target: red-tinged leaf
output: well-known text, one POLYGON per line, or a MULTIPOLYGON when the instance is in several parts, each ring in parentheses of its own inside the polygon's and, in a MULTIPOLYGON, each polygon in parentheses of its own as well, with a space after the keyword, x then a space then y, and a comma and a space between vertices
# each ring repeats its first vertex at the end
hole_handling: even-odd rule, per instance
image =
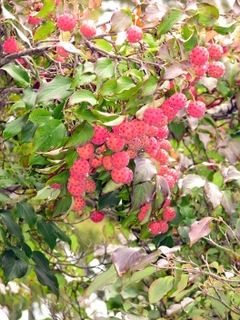
POLYGON ((143 21, 147 21, 151 22, 155 20, 160 21, 168 10, 169 8, 168 6, 161 4, 157 4, 151 4, 147 6, 145 10, 145 14, 143 18, 143 21))
POLYGON ((198 131, 198 135, 200 140, 200 142, 201 140, 204 145, 204 146, 206 150, 211 140, 210 134, 199 132, 198 131))
POLYGON ((218 186, 212 183, 208 182, 206 182, 204 188, 207 195, 212 204, 214 209, 221 203, 223 196, 222 192, 219 190, 218 186))
POLYGON ((139 270, 145 269, 148 265, 149 267, 150 263, 152 263, 156 261, 157 257, 161 255, 162 253, 162 251, 160 250, 156 250, 150 254, 143 256, 140 262, 132 268, 131 269, 132 272, 139 270))
POLYGON ((234 166, 230 166, 227 168, 223 166, 222 165, 222 169, 221 171, 224 178, 224 183, 225 183, 231 180, 236 180, 240 179, 240 173, 234 166))
POLYGON ((223 196, 222 199, 221 203, 225 210, 229 215, 232 215, 235 211, 236 210, 234 202, 232 196, 231 192, 228 190, 224 190, 226 191, 222 191, 223 196))
POLYGON ((174 64, 166 67, 165 68, 165 72, 163 78, 165 80, 171 79, 175 79, 177 77, 181 75, 189 73, 187 71, 182 68, 184 67, 178 66, 175 64, 174 64))
POLYGON ((210 222, 214 219, 211 217, 205 217, 199 221, 195 221, 191 226, 189 234, 190 242, 190 247, 203 237, 209 235, 212 229, 209 226, 210 222))
POLYGON ((92 9, 95 9, 101 6, 102 2, 102 0, 89 0, 89 2, 88 7, 92 9))
POLYGON ((111 27, 111 31, 115 32, 119 32, 127 30, 131 25, 132 23, 132 19, 131 15, 123 10, 121 10, 113 13, 113 14, 110 21, 111 27))
POLYGON ((155 167, 150 159, 143 157, 138 157, 134 159, 135 164, 134 177, 134 182, 135 184, 138 183, 145 181, 150 181, 154 178, 157 173, 156 167, 155 167))
POLYGON ((206 182, 206 181, 199 176, 199 175, 194 174, 190 174, 186 176, 181 180, 179 180, 179 185, 182 190, 182 191, 184 195, 190 192, 193 188, 197 187, 200 188, 204 186, 206 182))
POLYGON ((151 199, 153 195, 155 188, 155 187, 152 182, 148 181, 150 182, 145 182, 135 185, 134 184, 133 191, 131 197, 131 210, 133 211, 140 208, 143 205, 149 202, 151 199))
POLYGON ((138 264, 141 260, 144 253, 140 250, 135 248, 119 247, 112 255, 112 262, 113 262, 120 277, 125 273, 131 268, 138 264))

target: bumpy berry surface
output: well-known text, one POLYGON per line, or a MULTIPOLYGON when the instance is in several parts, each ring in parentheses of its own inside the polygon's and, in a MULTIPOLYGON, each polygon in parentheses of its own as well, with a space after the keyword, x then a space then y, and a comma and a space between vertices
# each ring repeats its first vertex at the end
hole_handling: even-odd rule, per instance
POLYGON ((160 233, 166 233, 168 230, 168 224, 167 222, 162 220, 163 221, 157 221, 159 222, 155 221, 150 223, 148 227, 149 232, 154 235, 156 235, 160 233))
POLYGON ((188 111, 189 115, 195 118, 200 118, 204 115, 206 110, 206 106, 204 102, 200 101, 198 101, 190 103, 188 107, 188 111))
POLYGON ((213 62, 209 63, 207 72, 209 76, 216 78, 218 78, 224 75, 225 71, 225 66, 222 62, 218 61, 213 62))
POLYGON ((139 42, 139 41, 143 39, 142 38, 143 33, 141 28, 137 26, 131 26, 126 32, 126 37, 128 41, 132 43, 139 42))
POLYGON ((208 50, 210 58, 217 60, 221 59, 223 55, 224 52, 222 46, 218 44, 211 44, 208 48, 208 50))
POLYGON ((87 160, 83 159, 79 159, 75 161, 72 167, 72 169, 73 173, 77 173, 79 175, 87 175, 89 173, 90 167, 89 162, 87 160))
POLYGON ((150 154, 155 150, 159 149, 158 148, 158 142, 156 138, 152 137, 151 136, 148 140, 149 142, 146 148, 145 147, 145 152, 149 153, 150 154))
POLYGON ((112 155, 111 157, 111 161, 113 165, 115 168, 119 168, 119 169, 127 166, 129 162, 130 158, 127 152, 123 151, 119 152, 117 152, 112 155))
POLYGON ((140 138, 136 138, 126 141, 127 144, 129 149, 137 151, 141 149, 142 147, 142 143, 140 138))
POLYGON ((97 32, 97 30, 93 23, 89 22, 85 22, 81 25, 80 30, 80 32, 87 38, 89 38, 95 36, 97 32))
POLYGON ((168 174, 168 169, 169 171, 168 166, 164 165, 161 165, 158 171, 158 175, 163 176, 167 174, 168 174))
POLYGON ((90 220, 91 220, 96 223, 102 221, 104 218, 104 213, 103 213, 99 211, 94 211, 92 212, 91 212, 90 216, 90 220))
POLYGON ((83 197, 81 196, 77 196, 75 197, 74 198, 74 203, 73 210, 76 211, 84 209, 84 208, 86 204, 86 203, 83 197))
POLYGON ((209 53, 207 49, 205 47, 201 46, 196 46, 190 53, 189 57, 192 64, 197 65, 205 65, 208 61, 209 57, 209 53))
POLYGON ((152 125, 158 126, 160 124, 164 121, 166 120, 166 115, 165 117, 161 109, 157 108, 149 108, 144 111, 143 119, 147 124, 152 125))
POLYGON ((85 182, 84 179, 82 183, 77 185, 73 185, 69 183, 68 183, 67 187, 68 191, 72 194, 70 195, 77 196, 78 196, 85 192, 85 182))
POLYGON ((92 143, 96 145, 100 145, 104 143, 106 140, 109 134, 108 130, 106 128, 99 126, 94 126, 94 135, 91 141, 92 143))
POLYGON ((69 56, 69 52, 68 52, 61 46, 57 46, 56 50, 59 56, 64 57, 68 57, 69 56))
POLYGON ((162 165, 167 165, 169 161, 169 156, 167 152, 165 152, 167 151, 163 149, 159 149, 157 152, 156 156, 155 157, 156 160, 162 165))
POLYGON ((167 182, 169 189, 172 189, 174 186, 176 182, 174 178, 170 175, 168 174, 166 174, 163 176, 167 182))
POLYGON ((104 156, 97 156, 99 157, 95 157, 89 160, 90 165, 94 168, 97 168, 101 166, 102 165, 103 157, 104 156))
POLYGON ((87 143, 87 144, 81 147, 79 147, 76 149, 79 156, 83 159, 88 159, 93 158, 94 154, 94 147, 92 143, 87 143))
POLYGON ((95 192, 96 188, 96 183, 92 180, 86 180, 85 187, 85 192, 87 193, 91 193, 95 192))
POLYGON ((160 126, 157 134, 157 138, 162 139, 164 139, 168 137, 169 131, 167 126, 161 126, 161 128, 160 126))
POLYGON ((3 44, 3 50, 7 53, 15 53, 19 51, 18 43, 17 42, 15 38, 9 38, 5 40, 3 44))
POLYGON ((116 168, 114 168, 111 172, 111 176, 113 181, 118 184, 126 184, 130 183, 133 179, 133 174, 132 170, 127 167, 126 167, 118 169, 116 168))
POLYGON ((40 23, 41 19, 40 17, 35 17, 30 15, 28 18, 28 23, 34 25, 36 25, 40 23))
POLYGON ((123 138, 128 139, 132 139, 137 137, 138 136, 138 132, 136 128, 132 122, 124 122, 119 126, 119 130, 118 132, 123 138))
POLYGON ((163 206, 163 208, 165 208, 169 206, 171 201, 169 198, 167 198, 164 203, 163 206))
POLYGON ((186 106, 187 102, 187 100, 186 96, 182 93, 174 93, 169 99, 169 103, 171 108, 178 110, 178 111, 182 109, 186 106))
POLYGON ((58 26, 60 30, 65 31, 70 31, 74 29, 76 25, 76 21, 73 15, 68 13, 66 14, 61 14, 57 20, 57 26, 58 26))
POLYGON ((138 214, 138 219, 140 222, 143 221, 148 211, 149 207, 150 204, 148 203, 146 204, 140 208, 140 212, 138 214))
POLYGON ((172 148, 172 146, 169 140, 161 140, 162 141, 159 141, 158 145, 160 146, 158 147, 167 151, 171 150, 172 148))
POLYGON ((111 160, 111 156, 109 155, 105 156, 103 158, 103 166, 106 170, 110 170, 109 171, 113 169, 114 167, 111 160))
POLYGON ((142 136, 142 135, 146 134, 147 130, 148 132, 149 125, 143 121, 142 121, 135 119, 130 122, 135 126, 136 130, 137 128, 138 136, 142 136))
POLYGON ((149 127, 146 134, 147 134, 148 137, 156 137, 158 132, 158 130, 159 128, 155 126, 149 126, 149 127))
POLYGON ((165 221, 162 220, 158 222, 159 226, 160 233, 166 233, 168 230, 169 229, 168 225, 169 224, 165 221))
POLYGON ((166 100, 165 100, 161 106, 161 109, 164 115, 168 117, 168 121, 169 120, 169 116, 170 117, 176 118, 175 117, 178 112, 178 110, 171 107, 170 104, 169 99, 168 99, 166 100))
POLYGON ((174 208, 168 207, 166 208, 165 208, 162 214, 164 220, 166 221, 170 221, 174 220, 176 216, 176 212, 174 208))
POLYGON ((194 67, 194 70, 197 76, 201 77, 205 75, 208 69, 208 63, 207 63, 203 65, 196 65, 192 66, 194 67))
POLYGON ((114 152, 118 152, 122 150, 124 147, 125 143, 125 139, 120 136, 119 134, 115 133, 110 133, 106 142, 107 147, 112 151, 114 152))

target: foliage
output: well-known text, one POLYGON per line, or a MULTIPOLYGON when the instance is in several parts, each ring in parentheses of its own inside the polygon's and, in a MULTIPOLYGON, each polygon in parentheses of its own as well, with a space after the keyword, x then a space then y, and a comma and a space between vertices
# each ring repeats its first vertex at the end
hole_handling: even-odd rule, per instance
MULTIPOLYGON (((94 17, 102 2, 90 0, 85 7, 76 2, 45 0, 42 6, 40 2, 4 1, 1 5, 2 14, 0 68, 1 113, 0 174, 0 244, 1 248, 0 271, 2 282, 0 304, 8 307, 9 319, 20 319, 23 310, 32 310, 33 302, 46 303, 51 319, 116 319, 119 314, 122 319, 209 319, 214 316, 220 319, 239 319, 240 309, 239 273, 240 197, 239 191, 240 169, 239 135, 240 131, 239 112, 240 108, 239 13, 239 1, 235 2, 231 15, 210 4, 190 1, 185 5, 180 2, 173 8, 151 1, 132 1, 135 7, 115 11, 109 22, 91 25, 97 35, 88 38, 82 35, 79 29, 83 22, 94 17), (94 144, 94 160, 91 164, 88 179, 94 181, 95 191, 82 193, 85 206, 80 208, 76 206, 78 194, 73 193, 68 183, 76 172, 81 147, 94 140, 97 125, 106 129, 107 134, 118 132, 127 122, 127 131, 136 119, 146 121, 145 109, 162 110, 164 103, 177 92, 183 93, 187 100, 204 102, 207 110, 203 118, 190 117, 186 104, 173 118, 168 117, 167 136, 172 148, 156 158, 142 146, 127 166, 134 176, 128 182, 116 181, 111 171, 102 165, 102 156, 110 156, 114 153, 107 143, 94 144), (215 78, 208 75, 198 76, 190 58, 190 52, 197 46, 209 47, 213 43, 220 44, 223 49, 221 61, 226 69, 223 76, 215 78), (176 217, 168 223, 166 232, 149 233, 151 221, 161 221, 164 208, 169 198, 171 207, 176 211, 176 217), (72 12, 78 25, 73 31, 61 31, 57 26, 57 18, 65 12, 72 12), (88 307, 94 294, 105 303, 107 310, 104 316, 97 310, 94 315, 88 307), (166 152, 168 169, 178 173, 178 182, 171 186, 167 176, 158 172, 166 165, 161 162, 166 152), (141 41, 127 41, 126 32, 131 25, 139 26, 143 32, 141 41), (19 51, 6 53, 3 43, 9 37, 17 39, 19 51), (97 210, 105 214, 104 220, 95 225, 91 214, 97 210), (18 293, 6 290, 13 280, 18 284, 18 293), (37 24, 29 24, 28 13, 40 19, 37 24), (144 218, 140 219, 139 214, 146 203, 144 218), (65 55, 60 56, 59 46, 65 55)), ((130 140, 124 142, 124 151, 129 151, 130 140)), ((134 136, 135 146, 140 137, 134 136)))

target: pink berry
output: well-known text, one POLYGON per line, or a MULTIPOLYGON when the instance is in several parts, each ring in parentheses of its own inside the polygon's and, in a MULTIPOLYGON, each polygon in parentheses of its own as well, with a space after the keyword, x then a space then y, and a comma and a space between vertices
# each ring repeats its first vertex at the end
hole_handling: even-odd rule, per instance
POLYGON ((97 156, 99 157, 95 157, 89 160, 90 165, 94 168, 97 168, 101 166, 103 161, 103 156, 97 156))
POLYGON ((172 149, 172 146, 169 140, 164 140, 166 139, 159 141, 158 146, 159 144, 159 148, 163 149, 167 151, 168 151, 172 149))
POLYGON ((116 133, 110 133, 106 142, 107 147, 112 151, 115 152, 117 152, 121 151, 124 147, 125 143, 125 139, 121 137, 121 136, 116 133))
POLYGON ((137 137, 138 136, 138 132, 136 128, 132 122, 124 122, 120 124, 118 132, 123 138, 128 139, 132 139, 137 137))
POLYGON ((96 183, 92 180, 86 180, 85 187, 85 192, 87 193, 91 193, 95 192, 96 188, 96 183))
POLYGON ((221 45, 217 44, 211 44, 208 48, 208 50, 210 58, 217 60, 221 59, 223 55, 224 51, 223 52, 223 47, 221 45))
POLYGON ((84 208, 86 204, 85 200, 81 195, 79 196, 74 197, 74 204, 73 211, 78 211, 84 209, 84 208))
POLYGON ((104 127, 98 126, 94 126, 94 135, 91 141, 93 144, 98 145, 102 145, 106 140, 109 134, 108 130, 104 127))
POLYGON ((36 25, 40 23, 41 19, 40 17, 36 17, 29 15, 28 18, 28 23, 32 25, 36 25))
POLYGON ((132 170, 127 167, 124 167, 124 168, 117 169, 119 168, 114 168, 111 172, 111 176, 113 181, 118 184, 126 184, 130 183, 133 179, 133 174, 132 170))
POLYGON ((76 149, 79 156, 83 159, 89 159, 93 158, 94 154, 94 147, 92 143, 87 143, 87 144, 81 147, 79 147, 76 149))
POLYGON ((107 155, 103 157, 103 167, 107 170, 111 171, 114 167, 111 160, 111 156, 109 155, 107 155))
POLYGON ((116 168, 120 168, 119 169, 127 166, 129 162, 130 158, 127 152, 123 151, 119 151, 121 152, 117 152, 112 155, 111 158, 112 165, 116 168))
POLYGON ((169 174, 165 174, 164 177, 164 178, 167 182, 169 189, 172 189, 174 186, 176 182, 174 178, 170 175, 169 174))
POLYGON ((61 46, 57 46, 56 50, 59 56, 64 57, 68 57, 69 56, 69 52, 68 52, 61 46))
POLYGON ((165 208, 162 214, 164 220, 166 221, 170 221, 174 220, 176 216, 176 212, 174 208, 168 207, 166 208, 165 208))
POLYGON ((68 182, 67 188, 70 193, 74 196, 78 196, 85 192, 85 180, 82 180, 82 183, 81 183, 77 185, 73 185, 69 183, 68 182))
POLYGON ((141 28, 137 26, 131 26, 126 32, 126 36, 127 40, 131 43, 135 43, 140 41, 141 40, 142 40, 143 33, 141 28))
POLYGON ((161 128, 160 126, 157 134, 157 138, 162 139, 166 139, 168 137, 169 131, 168 126, 161 126, 161 128))
POLYGON ((161 109, 157 108, 149 108, 145 110, 143 115, 143 119, 147 124, 152 125, 158 126, 160 124, 167 119, 167 118, 163 113, 161 109))
POLYGON ((156 235, 160 233, 166 233, 168 230, 168 224, 167 222, 162 220, 162 221, 155 222, 157 221, 155 221, 150 223, 148 227, 149 232, 154 235, 156 235))
POLYGON ((156 137, 158 133, 159 128, 155 126, 149 126, 147 133, 147 136, 150 137, 156 137))
POLYGON ((56 6, 58 6, 60 4, 61 0, 55 0, 56 6))
POLYGON ((91 212, 90 216, 90 220, 91 220, 96 223, 97 223, 103 220, 104 218, 104 213, 103 213, 99 211, 95 211, 91 212))
POLYGON ((199 118, 203 117, 203 114, 204 116, 206 110, 206 106, 204 102, 200 101, 196 101, 191 103, 188 105, 188 111, 189 115, 195 118, 199 118))
POLYGON ((10 38, 6 39, 3 43, 3 50, 7 53, 15 53, 19 51, 19 47, 17 42, 15 38, 10 38))
POLYGON ((189 57, 192 64, 197 65, 205 65, 207 62, 209 58, 209 53, 207 49, 205 47, 201 46, 196 46, 190 53, 189 57))
POLYGON ((72 169, 73 173, 77 173, 78 174, 87 176, 90 170, 90 166, 88 161, 84 159, 79 159, 75 161, 71 169, 72 169))
POLYGON ((168 121, 170 116, 172 120, 173 117, 173 120, 178 112, 178 110, 173 108, 173 107, 170 106, 170 103, 168 98, 167 100, 165 100, 161 106, 161 109, 164 115, 168 117, 168 121))
POLYGON ((149 154, 151 154, 153 151, 158 149, 158 142, 156 138, 154 137, 150 137, 148 141, 149 141, 148 145, 147 146, 144 150, 149 154))
POLYGON ((142 147, 142 143, 140 138, 134 138, 130 140, 127 140, 126 142, 127 144, 129 149, 137 151, 141 149, 142 147))
POLYGON ((140 208, 140 212, 138 214, 138 219, 140 222, 143 221, 148 211, 150 203, 147 203, 140 208))
POLYGON ((165 165, 161 165, 158 171, 158 175, 162 176, 166 176, 164 175, 168 174, 168 170, 169 170, 167 166, 165 165))
POLYGON ((73 15, 66 13, 68 14, 63 14, 58 17, 57 22, 57 26, 58 26, 60 30, 65 31, 70 31, 74 29, 76 25, 76 21, 73 15))
POLYGON ((34 10, 36 11, 40 11, 44 4, 40 2, 36 3, 34 5, 34 10))
POLYGON ((88 38, 92 37, 96 35, 97 30, 93 23, 89 22, 86 22, 86 21, 81 25, 80 30, 80 32, 87 38, 88 38))
POLYGON ((157 152, 156 156, 155 157, 156 160, 162 165, 167 165, 169 161, 169 156, 167 152, 168 151, 166 151, 163 149, 159 149, 157 152))
POLYGON ((201 77, 205 75, 208 69, 208 63, 207 63, 203 65, 193 65, 194 69, 195 72, 198 77, 201 77))
POLYGON ((218 78, 224 75, 225 71, 225 67, 223 63, 218 61, 214 62, 209 63, 207 72, 209 76, 216 78, 218 78))
POLYGON ((187 103, 187 99, 183 93, 174 93, 169 99, 170 108, 171 106, 174 109, 179 110, 183 109, 186 105, 187 103))
POLYGON ((136 130, 137 128, 138 136, 142 136, 142 135, 146 134, 147 130, 148 132, 149 125, 143 121, 142 121, 135 119, 130 122, 135 126, 136 130))

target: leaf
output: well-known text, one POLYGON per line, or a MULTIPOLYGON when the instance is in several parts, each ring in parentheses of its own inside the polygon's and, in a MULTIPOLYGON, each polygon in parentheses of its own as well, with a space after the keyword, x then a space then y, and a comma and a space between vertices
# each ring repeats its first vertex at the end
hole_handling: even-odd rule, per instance
POLYGON ((202 26, 206 27, 210 27, 214 26, 217 21, 219 17, 219 13, 218 9, 214 6, 204 3, 198 5, 198 23, 202 26))
POLYGON ((107 241, 108 242, 113 240, 115 236, 115 229, 113 224, 109 222, 108 222, 103 226, 102 231, 102 232, 107 241))
POLYGON ((79 54, 80 52, 80 50, 75 47, 72 43, 68 42, 60 42, 59 41, 58 46, 62 47, 68 52, 75 54, 79 54))
POLYGON ((111 59, 102 57, 104 58, 99 58, 96 63, 95 71, 98 77, 101 78, 112 78, 114 75, 114 70, 115 68, 114 63, 111 59))
POLYGON ((38 128, 35 133, 34 137, 33 146, 34 151, 48 151, 54 148, 57 148, 63 145, 63 140, 66 136, 67 134, 66 129, 63 123, 59 120, 57 120, 53 119, 48 121, 42 125, 38 127, 38 128))
POLYGON ((160 21, 164 16, 169 9, 169 7, 165 5, 158 2, 156 2, 156 3, 148 5, 145 10, 144 21, 148 21, 151 22, 155 20, 160 21))
POLYGON ((164 67, 165 72, 163 76, 163 80, 175 79, 177 77, 184 74, 186 74, 189 72, 186 72, 185 68, 175 64, 172 64, 164 67))
POLYGON ((102 194, 106 194, 116 190, 120 188, 123 184, 118 184, 113 181, 114 180, 109 180, 106 184, 102 190, 102 194))
POLYGON ((169 129, 173 134, 175 139, 179 141, 182 140, 184 134, 185 128, 186 130, 184 123, 180 122, 181 123, 171 122, 169 124, 169 129))
POLYGON ((28 265, 25 261, 18 259, 17 258, 11 249, 5 253, 3 253, 2 262, 2 267, 4 272, 4 276, 8 282, 16 278, 22 278, 26 274, 28 269, 28 265))
POLYGON ((54 119, 53 118, 50 112, 45 109, 34 109, 31 113, 29 117, 29 120, 33 122, 33 123, 37 125, 41 125, 52 119, 54 119))
POLYGON ((118 205, 121 199, 118 195, 119 195, 119 190, 114 190, 116 191, 105 194, 101 196, 99 196, 98 201, 98 210, 100 210, 104 208, 110 208, 114 207, 118 205))
POLYGON ((200 220, 201 221, 196 221, 191 225, 189 234, 190 243, 190 247, 203 237, 209 235, 212 229, 209 226, 210 222, 214 219, 211 217, 205 217, 200 220))
POLYGON ((155 261, 156 261, 157 257, 161 255, 162 253, 162 251, 161 250, 157 250, 147 255, 144 255, 139 263, 131 268, 131 272, 135 272, 135 271, 144 269, 148 266, 155 261))
POLYGON ((44 5, 40 10, 37 15, 34 16, 37 17, 47 17, 49 13, 53 11, 54 10, 56 5, 55 1, 51 0, 44 0, 44 5))
POLYGON ((151 275, 155 272, 156 272, 156 267, 149 266, 143 270, 139 271, 133 273, 129 278, 125 279, 124 280, 123 288, 124 288, 130 285, 134 285, 143 279, 151 275))
POLYGON ((37 224, 38 232, 43 236, 44 240, 49 246, 52 251, 56 245, 56 241, 57 237, 52 224, 47 222, 46 220, 42 219, 43 220, 39 220, 37 224))
POLYGON ((155 209, 159 209, 162 207, 163 203, 170 195, 170 190, 167 182, 165 178, 161 176, 157 175, 156 180, 156 193, 154 201, 154 207, 155 209))
POLYGON ((6 188, 12 186, 16 183, 16 181, 12 179, 0 179, 0 188, 6 188))
POLYGON ((42 189, 40 191, 39 189, 36 196, 32 198, 31 197, 31 201, 35 201, 48 199, 50 196, 51 200, 52 198, 53 200, 55 195, 57 197, 59 195, 60 191, 59 189, 57 190, 52 189, 50 186, 47 186, 42 189))
POLYGON ((111 80, 106 81, 102 86, 99 91, 99 93, 103 96, 113 96, 114 94, 115 89, 117 86, 117 81, 114 79, 109 79, 111 80))
POLYGON ((54 217, 59 216, 61 216, 68 213, 72 206, 72 204, 73 200, 71 196, 69 197, 65 197, 61 199, 56 201, 56 206, 54 207, 53 214, 54 217))
POLYGON ((54 232, 58 239, 59 239, 67 243, 71 246, 71 239, 58 227, 55 223, 51 221, 52 222, 47 223, 50 224, 52 228, 54 231, 54 232))
POLYGON ((121 11, 115 11, 112 16, 110 21, 111 27, 111 31, 114 32, 119 32, 127 30, 132 24, 132 19, 131 15, 124 10, 119 10, 121 11))
POLYGON ((0 202, 6 202, 10 200, 10 197, 7 195, 3 193, 0 193, 0 202))
POLYGON ((29 85, 30 85, 30 80, 29 75, 26 70, 22 67, 14 64, 15 63, 10 63, 0 68, 5 71, 17 82, 21 85, 25 87, 29 85))
POLYGON ((218 186, 213 183, 208 182, 206 181, 204 188, 207 195, 212 204, 214 209, 220 204, 221 204, 222 198, 223 200, 223 195, 221 191, 219 190, 218 186))
POLYGON ((157 32, 157 35, 160 36, 167 33, 174 25, 175 23, 179 21, 183 18, 183 14, 182 10, 176 9, 172 9, 165 14, 162 20, 159 25, 157 32))
POLYGON ((95 97, 91 91, 83 89, 77 91, 70 97, 69 101, 69 105, 79 104, 80 103, 84 102, 88 102, 89 104, 93 106, 97 104, 97 101, 95 97))
POLYGON ((122 76, 117 79, 117 86, 115 90, 115 93, 118 94, 135 87, 136 85, 130 77, 124 76, 122 76))
POLYGON ((41 267, 43 270, 48 271, 50 270, 49 265, 49 261, 42 252, 38 251, 33 251, 32 254, 32 258, 34 262, 35 262, 37 266, 41 267))
POLYGON ((223 197, 221 203, 225 210, 229 215, 232 215, 236 210, 234 202, 232 195, 233 194, 229 191, 231 190, 224 190, 223 192, 222 190, 223 197))
POLYGON ((157 87, 158 79, 152 76, 151 75, 143 85, 143 90, 142 95, 144 96, 153 95, 156 91, 157 87))
POLYGON ((102 39, 95 39, 93 40, 96 45, 96 47, 97 47, 108 52, 111 52, 113 48, 111 44, 106 40, 102 39))
POLYGON ((41 284, 47 286, 49 290, 53 292, 58 298, 59 295, 59 287, 58 282, 56 276, 52 275, 53 274, 48 273, 39 266, 36 266, 34 269, 36 273, 38 279, 41 284))
POLYGON ((14 120, 9 123, 7 123, 3 132, 3 138, 5 139, 13 137, 19 133, 22 129, 23 124, 26 118, 25 115, 14 120))
POLYGON ((205 184, 207 182, 198 175, 194 174, 189 174, 186 176, 181 180, 179 180, 179 186, 182 190, 184 196, 185 195, 191 191, 192 189, 196 187, 199 188, 203 187, 205 184))
POLYGON ((22 243, 24 240, 24 239, 21 228, 15 221, 12 217, 12 215, 11 211, 7 210, 0 210, 0 217, 1 217, 3 222, 7 228, 9 233, 13 235, 19 239, 22 243))
POLYGON ((157 172, 156 167, 155 167, 150 159, 143 157, 136 157, 134 160, 135 164, 134 175, 134 183, 136 184, 140 182, 149 181, 150 181, 156 176, 157 172))
POLYGON ((117 278, 117 273, 115 268, 113 264, 108 270, 96 276, 89 286, 86 290, 83 296, 82 300, 86 299, 87 298, 94 292, 101 290, 107 285, 112 283, 116 281, 118 277, 117 278))
POLYGON ((131 197, 131 211, 135 211, 135 210, 140 208, 143 205, 149 202, 151 199, 155 189, 155 186, 151 183, 153 182, 145 182, 137 185, 134 185, 133 190, 131 197))
POLYGON ((36 100, 36 92, 30 87, 26 87, 28 88, 24 89, 23 96, 23 100, 25 103, 27 111, 28 110, 29 110, 35 106, 36 100))
POLYGON ((72 80, 69 78, 58 75, 51 81, 42 85, 39 89, 37 95, 37 103, 57 99, 59 100, 64 99, 70 96, 73 90, 69 90, 71 85, 72 80))
POLYGON ((33 228, 36 223, 38 218, 34 211, 34 209, 30 204, 23 202, 19 202, 16 204, 16 208, 19 215, 22 218, 27 222, 31 229, 32 228, 33 228))
POLYGON ((91 141, 92 138, 94 134, 93 126, 89 125, 87 121, 84 121, 81 125, 76 128, 71 136, 68 140, 65 145, 65 147, 80 146, 82 146, 91 141))
POLYGON ((167 277, 160 278, 154 281, 149 288, 148 294, 149 298, 149 301, 152 305, 152 303, 156 303, 160 301, 173 287, 174 283, 174 277, 172 276, 165 276, 167 277))
POLYGON ((56 25, 54 22, 50 21, 49 21, 45 23, 45 24, 41 26, 37 29, 36 30, 34 34, 34 40, 37 41, 44 40, 48 38, 52 34, 55 29, 56 25))
POLYGON ((133 267, 138 264, 141 260, 143 255, 143 253, 141 250, 134 248, 121 247, 119 248, 113 252, 112 257, 112 262, 113 262, 120 277, 125 273, 132 267, 133 267))
POLYGON ((230 166, 227 168, 223 166, 222 167, 222 174, 224 178, 224 183, 225 183, 231 180, 239 180, 240 178, 240 171, 237 170, 234 166, 230 166))
POLYGON ((35 132, 37 128, 37 126, 33 123, 31 121, 27 121, 26 125, 23 126, 21 133, 21 143, 27 143, 32 142, 35 132))

